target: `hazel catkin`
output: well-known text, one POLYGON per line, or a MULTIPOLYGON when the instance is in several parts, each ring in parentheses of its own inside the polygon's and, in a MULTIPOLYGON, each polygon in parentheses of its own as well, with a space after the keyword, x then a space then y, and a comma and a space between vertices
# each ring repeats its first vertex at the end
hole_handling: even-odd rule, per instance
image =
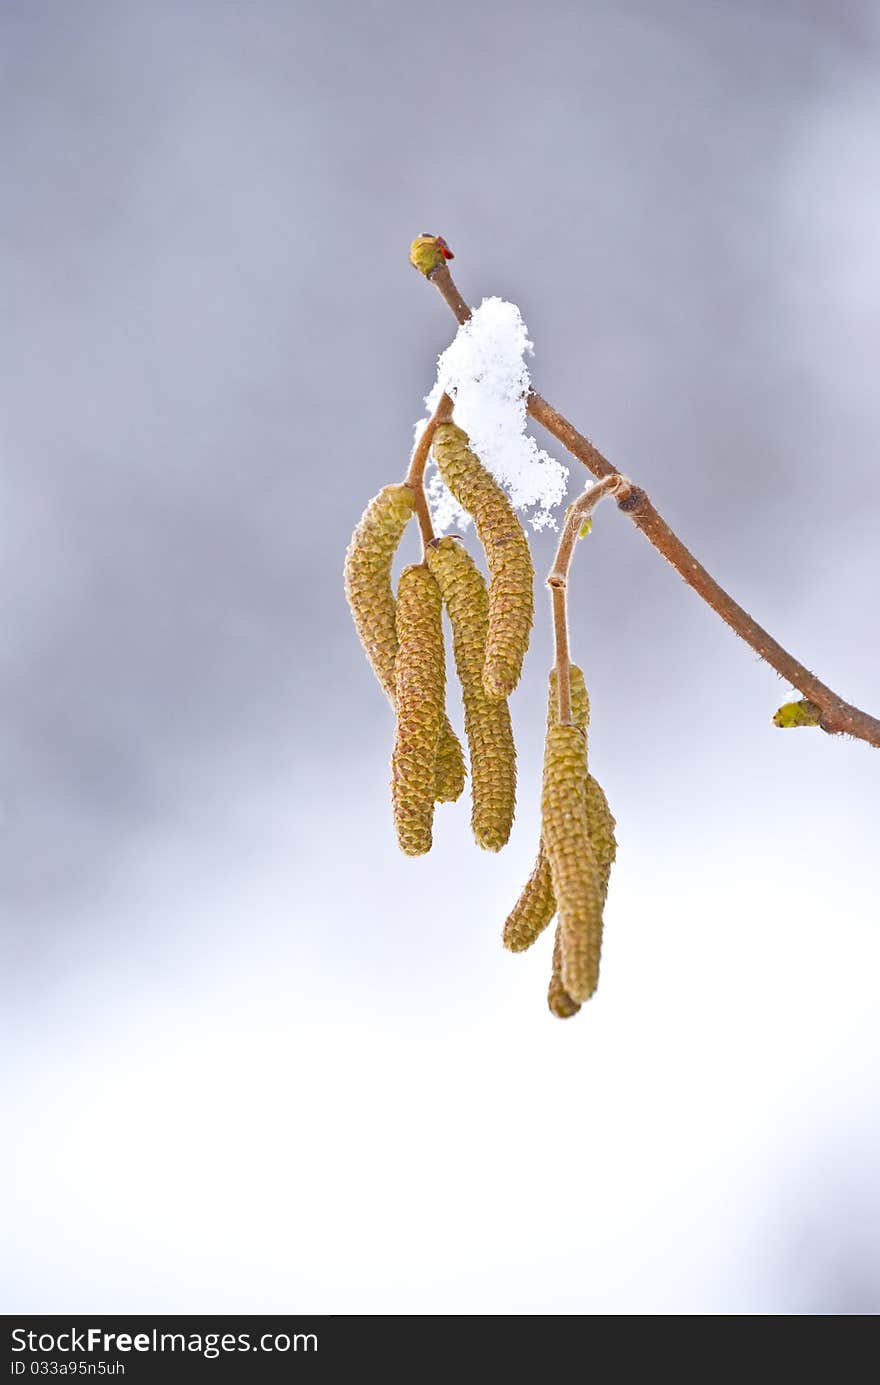
POLYGON ((551 921, 556 912, 556 904, 548 860, 541 844, 532 872, 504 924, 502 935, 503 944, 508 950, 516 952, 524 951, 533 944, 551 921))
POLYGON ((488 630, 482 678, 485 690, 490 697, 501 698, 509 696, 519 679, 532 625, 534 605, 533 586, 534 572, 527 538, 505 493, 469 447, 467 434, 457 425, 446 422, 437 427, 433 442, 433 454, 442 477, 451 492, 467 512, 473 516, 478 535, 485 551, 489 572, 488 630))
POLYGON ((514 817, 516 776, 515 747, 507 700, 488 698, 482 681, 488 626, 488 598, 484 578, 463 545, 453 537, 444 537, 427 546, 426 562, 438 585, 452 625, 454 657, 463 695, 466 732, 470 754, 472 801, 472 829, 476 842, 486 850, 499 851, 507 842, 514 817))
POLYGON ((611 813, 604 790, 592 774, 588 773, 586 785, 586 808, 589 834, 597 865, 603 907, 607 896, 611 869, 616 857, 615 819, 611 813))
MULTIPOLYGON (((610 871, 616 857, 615 820, 611 813, 604 790, 592 774, 588 772, 586 784, 586 805, 589 833, 597 863, 603 903, 607 894, 610 871)), ((583 672, 579 666, 572 664, 570 670, 572 723, 586 734, 590 716, 590 705, 583 672)), ((554 720, 558 720, 558 693, 557 672, 554 667, 550 676, 548 716, 548 726, 552 711, 554 720)))
POLYGON ((397 711, 397 726, 392 761, 392 797, 395 824, 400 847, 408 855, 420 855, 430 850, 435 796, 436 763, 445 692, 445 658, 441 618, 441 599, 438 585, 424 564, 408 566, 400 576, 396 609, 397 653, 395 663, 395 696, 397 711))
MULTIPOLYGON (((615 821, 610 811, 604 791, 592 774, 588 774, 586 788, 586 803, 589 833, 596 860, 601 898, 603 907, 607 894, 610 872, 616 854, 615 821)), ((547 999, 550 1010, 557 1018, 570 1018, 581 1009, 580 1003, 573 1000, 566 990, 562 979, 562 946, 561 923, 557 923, 554 943, 552 967, 547 999)), ((541 848, 536 871, 543 861, 549 876, 549 863, 541 848)))
MULTIPOLYGON (((503 945, 513 952, 523 951, 532 945, 552 920, 557 910, 549 864, 542 840, 533 870, 516 903, 505 921, 502 936, 503 945)), ((585 733, 589 718, 589 701, 582 669, 572 664, 570 673, 572 720, 585 733)), ((555 667, 550 673, 547 715, 547 729, 558 722, 558 690, 557 673, 555 667)))
POLYGON ((353 533, 345 558, 345 591, 359 637, 376 676, 389 698, 394 701, 394 668, 397 646, 395 623, 395 602, 391 582, 392 562, 406 526, 414 512, 415 492, 403 483, 384 487, 369 503, 353 533))
MULTIPOLYGON (((604 790, 592 774, 588 773, 586 783, 586 806, 589 834, 597 864, 603 905, 607 894, 610 871, 616 857, 615 820, 611 813, 604 790)), ((572 721, 585 735, 589 724, 590 706, 583 670, 572 663, 570 670, 572 721)), ((550 676, 548 720, 558 720, 558 692, 557 673, 555 667, 550 676)))
POLYGON ((542 803, 542 842, 550 864, 551 877, 559 914, 559 930, 562 956, 561 977, 564 988, 574 1002, 583 1002, 592 995, 598 982, 602 921, 602 900, 598 868, 589 833, 586 803, 587 766, 585 737, 579 728, 569 724, 557 724, 548 728, 545 751, 542 803))
MULTIPOLYGON (((406 527, 414 512, 415 491, 404 483, 385 486, 370 502, 353 533, 345 558, 345 591, 357 632, 377 679, 391 702, 395 706, 395 661, 398 645, 395 621, 395 600, 391 582, 392 562, 406 527)), ((438 749, 435 799, 443 802, 456 800, 463 790, 465 777, 464 757, 460 743, 444 712, 438 749)))

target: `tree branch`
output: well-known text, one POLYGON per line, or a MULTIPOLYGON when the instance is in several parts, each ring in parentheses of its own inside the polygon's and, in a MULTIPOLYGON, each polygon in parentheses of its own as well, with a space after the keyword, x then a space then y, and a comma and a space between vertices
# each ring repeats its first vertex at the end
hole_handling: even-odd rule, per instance
MULTIPOLYGON (((618 506, 687 583, 761 658, 819 709, 819 726, 830 734, 845 733, 880 748, 880 721, 839 697, 787 651, 736 602, 704 568, 665 522, 643 489, 631 483, 628 494, 618 500, 618 506)), ((609 461, 574 425, 534 390, 527 399, 528 412, 600 481, 617 474, 609 461)), ((472 316, 444 261, 425 276, 438 288, 460 325, 472 316)))

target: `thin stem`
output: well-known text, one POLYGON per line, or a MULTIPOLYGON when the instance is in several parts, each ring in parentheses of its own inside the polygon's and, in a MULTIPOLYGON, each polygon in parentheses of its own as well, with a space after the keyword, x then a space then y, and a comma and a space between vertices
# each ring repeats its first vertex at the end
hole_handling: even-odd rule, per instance
POLYGON ((558 717, 561 724, 571 723, 571 665, 567 616, 567 596, 565 583, 551 584, 551 598, 553 621, 555 660, 557 679, 558 717))
MULTIPOLYGON (((628 495, 618 501, 618 509, 628 517, 693 590, 723 619, 726 624, 781 676, 821 710, 821 728, 830 733, 845 733, 880 748, 880 720, 843 700, 792 656, 722 588, 673 532, 641 488, 632 484, 628 495)), ((596 476, 602 480, 616 473, 612 465, 592 443, 540 395, 531 391, 527 401, 528 412, 596 476)), ((472 316, 445 263, 428 276, 439 290, 461 325, 472 316)))
POLYGON ((559 722, 571 723, 570 656, 567 615, 567 582, 570 565, 583 523, 600 501, 606 496, 626 497, 631 488, 629 481, 621 475, 614 473, 585 491, 568 509, 553 564, 546 581, 551 589, 559 722))
POLYGON ((573 553, 583 524, 601 500, 607 496, 613 496, 621 500, 626 499, 633 490, 632 483, 620 473, 613 473, 586 490, 568 509, 551 571, 546 581, 553 586, 557 579, 565 585, 573 553))
POLYGON ((460 325, 468 321, 472 315, 472 311, 461 295, 446 264, 442 263, 428 277, 444 298, 460 325))
POLYGON ((434 531, 424 490, 423 478, 434 434, 438 425, 450 419, 453 411, 453 401, 445 393, 441 398, 432 416, 423 430, 413 451, 408 471, 404 483, 415 491, 415 510, 421 534, 424 552, 434 539, 434 531))

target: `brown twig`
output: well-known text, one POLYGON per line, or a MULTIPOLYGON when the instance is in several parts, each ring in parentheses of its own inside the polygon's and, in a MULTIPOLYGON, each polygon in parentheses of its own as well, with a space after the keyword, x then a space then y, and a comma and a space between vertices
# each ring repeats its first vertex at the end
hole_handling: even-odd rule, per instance
POLYGON ((606 496, 625 498, 631 489, 631 482, 615 472, 587 489, 568 509, 552 567, 546 581, 551 590, 558 700, 558 715, 560 723, 571 723, 570 658, 567 615, 567 580, 572 557, 584 522, 599 502, 606 496))
POLYGON ((438 425, 452 417, 453 404, 448 395, 443 394, 432 416, 425 426, 413 451, 408 471, 404 483, 415 491, 415 510, 425 551, 434 538, 434 531, 424 490, 423 479, 433 437, 438 425))
MULTIPOLYGON (((820 726, 828 733, 845 733, 880 748, 880 720, 840 698, 776 641, 715 580, 671 530, 641 487, 631 485, 628 495, 618 501, 618 506, 697 594, 772 668, 821 710, 820 726)), ((532 390, 527 401, 528 412, 597 478, 604 479, 617 473, 601 452, 544 398, 532 390)), ((445 262, 427 276, 440 292, 461 325, 472 315, 458 290, 445 262)))

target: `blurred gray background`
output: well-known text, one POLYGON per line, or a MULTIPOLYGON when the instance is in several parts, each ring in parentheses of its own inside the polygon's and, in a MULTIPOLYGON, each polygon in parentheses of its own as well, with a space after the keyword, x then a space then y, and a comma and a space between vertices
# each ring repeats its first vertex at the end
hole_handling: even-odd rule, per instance
MULTIPOLYGON (((872 3, 586 2, 445 4, 7 0, 0 13, 0 150, 3 159, 0 381, 0 903, 3 926, 5 1311, 315 1311, 370 1313, 844 1313, 880 1308, 877 751, 770 723, 788 689, 720 624, 614 509, 601 512, 573 573, 573 644, 593 693, 592 760, 620 824, 598 997, 568 1025, 545 1011, 550 937, 522 958, 501 951, 499 928, 534 857, 548 642, 545 606, 513 710, 520 752, 520 803, 511 845, 496 858, 472 846, 466 804, 439 809, 434 852, 416 862, 398 855, 387 800, 392 719, 357 644, 341 590, 342 553, 366 500, 405 469, 413 424, 454 325, 442 301, 407 265, 408 241, 423 229, 446 235, 464 296, 503 295, 519 303, 535 342, 535 384, 648 490, 665 516, 734 595, 836 690, 877 713, 880 701, 876 630, 880 315, 880 25, 872 3)), ((538 574, 547 570, 554 537, 534 540, 538 574)))

